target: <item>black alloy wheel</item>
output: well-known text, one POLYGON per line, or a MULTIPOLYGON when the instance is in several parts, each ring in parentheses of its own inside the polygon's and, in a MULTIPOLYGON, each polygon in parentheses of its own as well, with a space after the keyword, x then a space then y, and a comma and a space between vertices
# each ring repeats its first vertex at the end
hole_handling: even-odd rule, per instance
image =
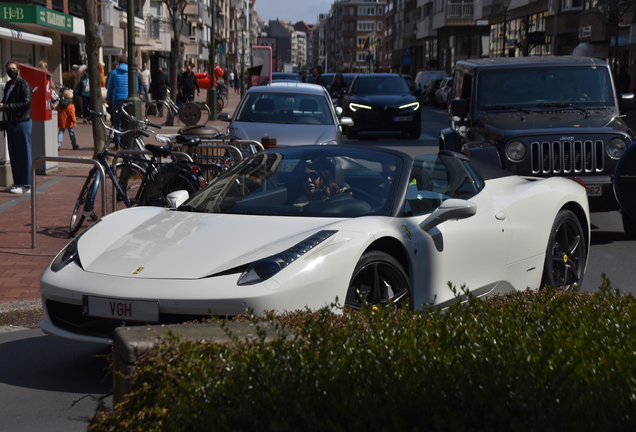
POLYGON ((568 210, 561 210, 555 219, 550 235, 545 260, 541 287, 547 284, 556 288, 562 287, 569 290, 581 286, 586 258, 586 240, 584 231, 574 213, 568 210))
POLYGON ((406 302, 411 303, 411 291, 407 274, 399 262, 389 254, 379 251, 370 251, 363 254, 356 266, 345 299, 345 305, 353 309, 358 310, 366 306, 387 305, 392 302, 395 307, 400 307, 406 302))

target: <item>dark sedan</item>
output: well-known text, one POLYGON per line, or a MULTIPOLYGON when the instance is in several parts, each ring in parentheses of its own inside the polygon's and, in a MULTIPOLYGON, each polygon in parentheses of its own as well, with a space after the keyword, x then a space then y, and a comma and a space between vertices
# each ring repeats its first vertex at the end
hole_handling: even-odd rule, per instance
POLYGON ((419 138, 421 131, 421 115, 420 104, 417 97, 413 95, 406 81, 399 74, 382 73, 384 74, 362 74, 355 77, 343 102, 343 107, 347 116, 353 119, 355 125, 347 127, 347 138, 356 139, 359 132, 385 132, 402 133, 411 138, 419 138))

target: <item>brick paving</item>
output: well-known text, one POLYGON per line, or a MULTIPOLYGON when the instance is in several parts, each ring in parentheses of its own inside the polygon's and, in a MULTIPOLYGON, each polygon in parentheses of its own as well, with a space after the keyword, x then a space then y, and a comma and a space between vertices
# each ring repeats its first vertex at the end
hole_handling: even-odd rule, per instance
MULTIPOLYGON (((69 231, 70 216, 73 210, 77 196, 91 165, 61 162, 56 171, 48 174, 36 176, 36 191, 37 227, 36 248, 32 248, 31 195, 15 195, 0 189, 0 304, 10 302, 36 299, 40 298, 39 285, 39 278, 56 254, 70 240, 69 231)), ((92 125, 80 122, 75 129, 79 150, 72 150, 68 134, 65 134, 60 157, 92 158, 93 152, 92 125)), ((228 106, 222 111, 232 113, 239 100, 239 95, 231 92, 228 106)), ((217 126, 224 132, 228 123, 216 121, 207 124, 217 126)), ((176 128, 164 128, 160 132, 169 133, 176 133, 176 128)), ((205 90, 201 96, 203 100, 205 90)), ((155 142, 148 138, 148 142, 155 142)))

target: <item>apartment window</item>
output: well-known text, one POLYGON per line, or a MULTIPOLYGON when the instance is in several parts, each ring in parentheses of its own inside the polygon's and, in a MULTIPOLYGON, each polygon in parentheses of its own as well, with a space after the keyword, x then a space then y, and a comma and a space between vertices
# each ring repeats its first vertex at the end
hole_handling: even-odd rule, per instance
POLYGON ((361 16, 374 16, 377 8, 373 7, 361 6, 359 7, 358 8, 358 15, 361 16))
POLYGON ((565 11, 578 10, 582 10, 583 8, 583 0, 562 0, 562 10, 565 11))
POLYGON ((357 30, 360 31, 374 31, 375 29, 375 22, 361 21, 359 21, 358 24, 357 30))
POLYGON ((382 23, 381 21, 377 23, 377 29, 378 31, 382 31, 382 23))
POLYGON ((368 53, 366 52, 357 52, 357 62, 367 62, 368 60, 368 53))
POLYGON ((379 6, 381 7, 378 7, 378 11, 377 13, 379 16, 383 14, 383 7, 379 6))

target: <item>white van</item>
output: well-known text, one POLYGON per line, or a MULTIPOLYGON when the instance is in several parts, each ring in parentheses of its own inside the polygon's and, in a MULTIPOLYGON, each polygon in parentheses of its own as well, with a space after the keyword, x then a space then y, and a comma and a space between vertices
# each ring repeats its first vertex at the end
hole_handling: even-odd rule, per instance
POLYGON ((442 79, 447 77, 449 75, 444 71, 419 71, 415 77, 414 84, 418 89, 422 90, 427 85, 430 80, 435 79, 442 79))

